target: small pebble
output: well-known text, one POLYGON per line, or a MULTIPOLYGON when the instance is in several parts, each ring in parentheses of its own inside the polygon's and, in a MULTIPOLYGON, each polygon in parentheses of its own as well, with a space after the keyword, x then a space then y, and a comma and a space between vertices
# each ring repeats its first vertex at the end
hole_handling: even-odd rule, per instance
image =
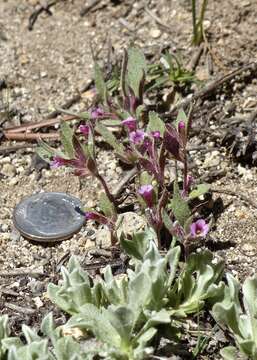
POLYGON ((8 177, 12 177, 15 176, 16 172, 16 170, 15 166, 9 163, 7 163, 3 165, 1 172, 2 174, 8 177))
POLYGON ((10 235, 10 240, 16 242, 18 242, 21 238, 21 234, 15 229, 13 229, 10 235))
POLYGON ((162 32, 158 29, 151 29, 150 32, 150 36, 155 39, 159 38, 160 37, 162 32))

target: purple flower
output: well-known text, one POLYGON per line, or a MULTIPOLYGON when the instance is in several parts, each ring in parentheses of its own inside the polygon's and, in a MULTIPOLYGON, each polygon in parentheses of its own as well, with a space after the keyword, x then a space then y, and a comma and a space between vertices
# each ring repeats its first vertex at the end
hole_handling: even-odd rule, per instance
POLYGON ((93 174, 97 171, 96 166, 95 160, 87 156, 82 146, 76 137, 74 135, 73 139, 74 157, 73 159, 67 159, 57 156, 53 156, 53 160, 50 164, 52 168, 57 168, 61 166, 66 166, 74 169, 73 170, 73 171, 76 176, 90 176, 88 175, 93 174))
POLYGON ((180 222, 176 221, 174 223, 173 231, 175 236, 176 236, 181 240, 183 240, 185 237, 185 232, 183 228, 179 223, 180 222))
POLYGON ((98 108, 93 108, 91 111, 91 118, 94 119, 99 119, 97 118, 101 117, 105 115, 105 113, 101 108, 97 107, 98 108))
POLYGON ((132 117, 128 117, 128 118, 122 121, 122 125, 126 126, 130 132, 135 131, 136 129, 136 119, 132 117))
POLYGON ((205 237, 207 234, 209 230, 209 227, 207 223, 202 219, 200 219, 193 223, 192 223, 190 227, 191 235, 193 238, 198 237, 205 237))
POLYGON ((183 145, 184 146, 186 146, 186 126, 184 121, 180 121, 178 124, 178 132, 183 145))
POLYGON ((160 131, 152 131, 151 133, 152 137, 156 139, 160 139, 161 136, 160 131))
POLYGON ((88 137, 90 129, 91 128, 87 125, 80 125, 79 127, 79 131, 84 135, 87 137, 88 137))
POLYGON ((169 124, 166 125, 166 130, 165 130, 163 139, 165 148, 174 156, 176 160, 183 161, 184 159, 183 152, 181 151, 181 147, 182 143, 178 132, 169 124))
POLYGON ((54 156, 52 161, 50 163, 50 167, 53 168, 58 168, 62 166, 66 165, 66 163, 65 159, 62 158, 58 156, 54 156))
POLYGON ((184 121, 179 121, 178 126, 178 131, 184 131, 185 129, 185 125, 184 121))
POLYGON ((88 211, 84 213, 85 219, 88 220, 92 220, 97 222, 101 224, 108 224, 108 219, 104 216, 101 214, 97 212, 92 211, 88 211))
POLYGON ((149 185, 143 185, 139 188, 138 192, 142 197, 146 203, 149 208, 151 208, 153 205, 153 200, 154 190, 152 185, 148 184, 149 185))
POLYGON ((182 197, 186 197, 187 196, 190 189, 190 188, 194 182, 194 178, 190 175, 187 175, 187 178, 185 183, 183 184, 182 197))
POLYGON ((140 130, 136 130, 136 131, 131 132, 129 136, 130 141, 134 143, 136 146, 136 144, 140 144, 144 139, 145 135, 146 135, 144 131, 140 130))

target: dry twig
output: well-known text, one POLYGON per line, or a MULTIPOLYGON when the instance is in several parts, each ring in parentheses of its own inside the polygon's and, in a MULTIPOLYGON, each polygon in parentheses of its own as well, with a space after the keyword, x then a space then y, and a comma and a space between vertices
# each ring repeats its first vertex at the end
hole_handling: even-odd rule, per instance
POLYGON ((28 28, 30 31, 33 30, 34 25, 37 20, 39 16, 42 12, 46 12, 47 14, 51 16, 52 15, 52 11, 51 13, 50 8, 58 2, 58 0, 56 0, 46 4, 44 4, 39 7, 37 7, 35 11, 30 15, 29 20, 28 28))
POLYGON ((33 277, 38 276, 45 276, 45 273, 42 271, 34 269, 22 268, 17 268, 17 269, 5 271, 1 271, 0 273, 0 277, 6 277, 23 276, 29 276, 33 277))
POLYGON ((17 312, 22 313, 28 315, 33 315, 36 311, 36 310, 29 308, 22 307, 14 304, 5 302, 4 305, 6 307, 17 312))

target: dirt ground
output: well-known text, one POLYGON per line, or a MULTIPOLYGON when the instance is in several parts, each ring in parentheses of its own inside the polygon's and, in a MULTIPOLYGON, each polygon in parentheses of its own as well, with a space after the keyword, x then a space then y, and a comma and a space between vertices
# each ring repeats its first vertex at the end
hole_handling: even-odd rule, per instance
MULTIPOLYGON (((86 3, 81 0, 59 1, 51 7, 51 16, 44 12, 40 14, 32 30, 28 30, 29 17, 40 5, 40 0, 8 0, 0 2, 0 80, 8 87, 0 90, 0 104, 3 110, 8 102, 9 120, 4 123, 3 128, 43 120, 56 107, 61 107, 84 87, 92 78, 92 62, 90 43, 100 61, 107 58, 110 40, 117 56, 122 53, 123 48, 131 43, 143 48, 148 58, 157 56, 166 47, 180 55, 186 66, 198 50, 191 45, 191 23, 190 2, 185 0, 135 1, 101 1, 84 16, 79 15, 86 3)), ((237 277, 241 279, 256 273, 257 235, 257 179, 256 164, 229 153, 229 147, 223 137, 231 130, 240 129, 240 123, 246 123, 257 107, 257 75, 248 73, 233 79, 229 87, 220 89, 201 104, 194 115, 193 129, 201 126, 206 132, 194 133, 190 141, 192 164, 192 172, 203 177, 214 189, 213 197, 220 206, 206 245, 226 260, 226 267, 237 277)), ((22 321, 32 324, 52 307, 45 295, 47 283, 55 280, 61 263, 73 253, 84 258, 86 249, 99 245, 96 240, 98 229, 88 224, 71 239, 51 246, 34 245, 19 235, 12 225, 12 213, 15 205, 24 197, 40 191, 65 191, 78 197, 88 206, 95 206, 99 186, 89 178, 81 187, 78 179, 71 177, 64 169, 50 170, 35 160, 32 147, 9 152, 1 150, 16 143, 2 138, 0 148, 0 314, 9 313, 14 325, 22 321), (11 276, 10 271, 16 272, 16 276, 11 276)), ((257 62, 257 4, 255 0, 210 1, 204 23, 207 37, 205 45, 209 52, 203 55, 196 70, 196 76, 203 81, 209 81, 251 62, 257 62)), ((102 159, 103 172, 114 190, 122 177, 122 170, 114 160, 111 152, 104 151, 102 159)), ((73 111, 85 110, 90 104, 89 92, 83 92, 79 100, 69 109, 73 111)), ((250 125, 256 129, 256 116, 250 125)), ((244 137, 238 147, 244 146, 244 137)), ((255 147, 257 141, 255 132, 255 147)))

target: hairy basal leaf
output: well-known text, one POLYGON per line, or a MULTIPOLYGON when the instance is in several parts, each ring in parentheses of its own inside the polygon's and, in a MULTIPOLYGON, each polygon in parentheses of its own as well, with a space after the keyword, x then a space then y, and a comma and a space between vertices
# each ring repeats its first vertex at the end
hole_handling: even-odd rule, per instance
POLYGON ((94 75, 95 85, 98 93, 103 103, 106 103, 107 101, 107 90, 106 85, 104 79, 103 73, 100 67, 97 63, 95 63, 94 68, 94 75))
POLYGON ((147 127, 147 131, 148 133, 156 131, 159 131, 161 136, 163 136, 165 129, 165 125, 164 123, 157 113, 153 111, 150 111, 149 114, 149 121, 147 127))
POLYGON ((170 202, 170 208, 171 208, 176 219, 180 224, 183 227, 185 223, 188 218, 189 218, 191 214, 190 209, 186 201, 182 197, 179 191, 179 189, 178 185, 176 181, 174 181, 174 187, 173 198, 170 202))
POLYGON ((127 74, 127 78, 129 87, 133 90, 135 96, 139 97, 140 95, 140 84, 147 70, 147 66, 143 52, 139 49, 133 47, 128 50, 128 55, 127 74))
POLYGON ((61 142, 63 146, 65 152, 70 159, 73 159, 74 157, 73 138, 73 131, 67 122, 62 122, 60 126, 60 132, 61 142))
POLYGON ((200 184, 198 185, 197 185, 196 189, 192 190, 189 194, 189 198, 192 199, 193 199, 205 194, 206 193, 210 190, 210 185, 208 184, 200 184))
POLYGON ((115 151, 119 154, 123 155, 124 157, 124 147, 116 138, 109 129, 99 122, 98 123, 96 127, 96 130, 103 138, 108 144, 112 146, 115 151))

